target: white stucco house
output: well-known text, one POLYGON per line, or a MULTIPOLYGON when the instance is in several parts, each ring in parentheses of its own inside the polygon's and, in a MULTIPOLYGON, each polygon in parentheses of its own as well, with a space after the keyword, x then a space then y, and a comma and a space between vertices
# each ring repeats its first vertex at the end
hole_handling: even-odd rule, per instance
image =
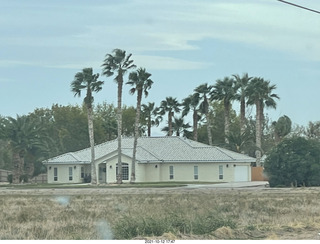
MULTIPOLYGON (((138 139, 136 159, 136 182, 167 182, 171 181, 178 182, 230 182, 251 181, 251 163, 255 162, 254 158, 228 150, 218 147, 208 145, 180 137, 142 137, 138 139)), ((90 174, 90 148, 82 150, 68 153, 47 160, 43 163, 47 166, 47 175, 48 183, 79 183, 84 182, 85 178, 90 174)), ((95 161, 98 179, 99 183, 115 183, 117 171, 117 140, 112 140, 95 146, 95 150, 96 160, 95 161)), ((130 182, 132 157, 133 151, 133 138, 122 138, 122 153, 123 183, 130 182)))

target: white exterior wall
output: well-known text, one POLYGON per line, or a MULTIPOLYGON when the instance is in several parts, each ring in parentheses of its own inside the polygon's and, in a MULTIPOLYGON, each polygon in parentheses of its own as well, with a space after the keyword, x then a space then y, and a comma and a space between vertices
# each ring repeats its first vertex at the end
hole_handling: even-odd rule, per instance
POLYGON ((142 163, 138 166, 140 166, 141 172, 139 180, 137 177, 138 182, 157 182, 161 181, 161 167, 163 167, 163 165, 162 164, 152 163, 142 163))
MULTIPOLYGON (((163 163, 157 164, 153 163, 147 164, 138 164, 143 167, 145 171, 145 176, 143 181, 137 178, 137 182, 156 182, 163 181, 161 182, 176 181, 188 181, 211 182, 234 182, 234 169, 235 171, 234 163, 213 163, 207 162, 209 163, 163 163), (219 179, 219 168, 220 164, 223 168, 223 179, 219 179), (198 166, 198 179, 194 179, 194 166, 198 166), (174 178, 170 180, 170 171, 169 173, 170 166, 173 166, 174 178)), ((250 163, 238 163, 238 165, 247 166, 248 170, 248 177, 247 181, 251 181, 251 170, 250 163)))
POLYGON ((233 177, 234 173, 232 167, 226 167, 227 163, 170 163, 162 165, 161 173, 161 181, 191 181, 214 182, 229 182, 233 181, 233 177), (219 179, 219 165, 223 165, 223 179, 219 179), (198 179, 194 179, 194 166, 198 166, 198 179), (174 176, 173 174, 173 179, 170 179, 169 170, 170 166, 173 166, 174 176))
MULTIPOLYGON (((250 163, 194 163, 142 163, 136 162, 136 182, 167 182, 172 181, 189 182, 193 181, 206 182, 235 182, 235 165, 247 166, 248 170, 248 177, 247 181, 251 181, 251 170, 250 163), (170 180, 169 167, 173 165, 174 174, 174 178, 170 180), (219 179, 219 167, 221 164, 223 168, 223 179, 219 179), (198 179, 194 179, 194 166, 198 166, 198 179)), ((81 178, 81 167, 85 167, 85 172, 90 172, 90 165, 81 165, 76 165, 49 165, 47 170, 48 174, 48 183, 80 183, 84 181, 81 178), (54 181, 54 168, 58 168, 58 181, 54 181), (71 182, 69 179, 69 167, 72 167, 73 171, 73 178, 71 182)), ((107 168, 105 174, 106 183, 116 183, 116 167, 118 160, 116 154, 112 155, 108 155, 108 159, 104 158, 100 159, 96 162, 97 179, 99 180, 99 166, 107 168)), ((123 180, 124 184, 130 182, 132 160, 129 156, 122 155, 122 163, 127 163, 129 167, 129 180, 123 180)))
POLYGON ((47 179, 48 183, 79 183, 83 182, 83 179, 81 179, 81 167, 86 167, 86 165, 76 165, 72 164, 74 165, 49 165, 47 168, 47 179), (58 178, 57 181, 54 181, 54 168, 57 168, 57 173, 58 178), (69 167, 72 167, 72 180, 69 180, 69 167))

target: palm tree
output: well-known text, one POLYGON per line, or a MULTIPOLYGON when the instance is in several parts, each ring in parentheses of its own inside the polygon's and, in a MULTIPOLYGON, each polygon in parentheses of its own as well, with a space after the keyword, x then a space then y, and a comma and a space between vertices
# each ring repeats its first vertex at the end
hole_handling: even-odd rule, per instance
POLYGON ((131 178, 130 182, 133 183, 135 182, 135 170, 136 156, 137 142, 139 135, 139 126, 141 107, 142 94, 144 93, 146 98, 148 95, 148 91, 151 87, 153 83, 154 82, 150 79, 151 75, 151 74, 147 72, 144 68, 139 68, 138 70, 133 72, 129 74, 129 81, 126 83, 134 87, 130 89, 130 93, 133 94, 137 91, 137 102, 136 115, 135 122, 134 141, 133 154, 132 161, 131 178))
POLYGON ((183 108, 182 113, 182 117, 186 116, 190 111, 191 109, 193 112, 193 139, 196 141, 198 141, 198 132, 197 134, 198 128, 199 112, 199 108, 200 100, 199 93, 195 93, 191 95, 184 99, 183 100, 182 104, 183 108))
POLYGON ((246 74, 245 72, 241 78, 239 75, 233 75, 236 81, 236 88, 237 92, 236 96, 236 100, 240 101, 240 126, 241 134, 245 133, 245 122, 246 104, 246 100, 248 96, 246 89, 247 89, 248 84, 253 77, 249 77, 247 72, 246 74))
POLYGON ((92 106, 94 99, 92 95, 93 92, 98 92, 102 89, 103 81, 98 81, 99 74, 93 74, 93 68, 85 68, 80 72, 76 73, 74 79, 71 83, 71 89, 75 96, 81 96, 81 91, 86 89, 86 95, 84 99, 84 103, 87 109, 88 119, 88 126, 89 138, 91 150, 91 184, 97 184, 97 180, 95 162, 95 152, 94 147, 95 145, 94 140, 93 117, 93 108, 92 106))
MULTIPOLYGON (((191 127, 189 124, 184 122, 184 118, 182 117, 180 117, 180 118, 174 117, 174 121, 172 122, 172 126, 173 132, 175 132, 178 137, 182 134, 184 137, 188 137, 192 134, 191 133, 188 129, 192 128, 191 127)), ((163 128, 162 131, 167 132, 167 135, 169 131, 169 127, 167 126, 163 128)))
POLYGON ((208 84, 206 83, 199 86, 194 89, 195 93, 198 94, 200 101, 200 112, 206 116, 207 126, 208 139, 209 145, 213 146, 212 145, 212 137, 211 126, 210 115, 209 104, 209 100, 208 96, 210 96, 210 93, 212 89, 212 86, 208 86, 208 84))
POLYGON ((150 102, 146 105, 147 104, 142 104, 142 117, 147 120, 147 129, 148 137, 152 136, 151 135, 151 127, 154 126, 159 126, 159 125, 162 120, 162 116, 160 115, 159 114, 159 108, 157 107, 155 107, 155 103, 150 103, 150 102))
POLYGON ((48 156, 48 150, 50 141, 46 131, 39 120, 33 120, 28 116, 18 116, 18 114, 16 119, 9 117, 1 122, 5 125, 2 126, 1 139, 7 140, 12 151, 13 155, 13 163, 14 167, 13 172, 13 183, 20 183, 20 177, 23 175, 25 163, 25 157, 31 154, 39 156, 44 155, 48 156))
POLYGON ((112 54, 106 54, 104 62, 102 65, 103 69, 103 75, 106 75, 108 77, 113 76, 116 72, 115 81, 118 85, 118 104, 117 111, 118 133, 118 168, 117 183, 120 184, 122 183, 122 171, 121 148, 121 142, 122 120, 122 95, 123 81, 123 77, 128 70, 136 67, 131 59, 132 54, 126 55, 126 51, 119 49, 114 49, 112 54))
POLYGON ((210 94, 211 96, 211 100, 215 100, 222 101, 224 105, 225 128, 225 141, 228 145, 228 138, 230 131, 230 115, 231 103, 235 98, 236 91, 235 86, 235 81, 231 78, 226 77, 222 80, 217 80, 216 84, 213 87, 213 89, 210 94))
POLYGON ((248 150, 250 150, 250 148, 254 147, 254 139, 252 135, 249 130, 248 130, 243 133, 239 132, 241 131, 233 132, 229 133, 228 138, 228 142, 227 146, 230 150, 235 151, 239 153, 245 153, 246 150, 248 154, 248 150))
POLYGON ((306 138, 315 139, 320 139, 320 121, 315 122, 311 122, 311 120, 308 125, 305 129, 303 133, 303 134, 308 137, 306 138))
POLYGON ((247 105, 256 105, 256 162, 256 166, 260 166, 261 153, 262 147, 262 126, 264 119, 264 108, 272 108, 276 109, 276 103, 275 99, 279 99, 279 95, 272 93, 276 89, 276 85, 270 85, 270 81, 266 81, 262 78, 254 77, 249 83, 247 89, 248 94, 251 94, 248 98, 247 105))
POLYGON ((173 132, 172 125, 172 119, 174 115, 174 113, 176 113, 180 112, 180 104, 177 100, 176 98, 171 97, 167 97, 165 101, 164 99, 161 103, 160 108, 160 115, 166 115, 164 114, 168 113, 168 127, 169 131, 168 132, 168 136, 172 136, 173 132))
POLYGON ((285 136, 286 136, 291 132, 292 128, 292 122, 290 118, 288 116, 284 115, 277 120, 279 121, 274 121, 272 124, 272 125, 274 132, 275 139, 275 143, 278 144, 282 141, 285 136))

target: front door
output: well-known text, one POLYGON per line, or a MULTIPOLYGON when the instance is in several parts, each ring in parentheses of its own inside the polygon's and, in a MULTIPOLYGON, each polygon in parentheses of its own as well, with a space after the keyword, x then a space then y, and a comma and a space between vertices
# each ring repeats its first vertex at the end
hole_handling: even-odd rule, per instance
POLYGON ((99 164, 99 183, 106 183, 106 164, 99 164))

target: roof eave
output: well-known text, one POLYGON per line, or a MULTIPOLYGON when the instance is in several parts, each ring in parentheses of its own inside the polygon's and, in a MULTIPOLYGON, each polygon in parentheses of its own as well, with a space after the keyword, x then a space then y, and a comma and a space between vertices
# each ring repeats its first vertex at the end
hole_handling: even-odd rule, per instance
POLYGON ((86 161, 77 161, 61 162, 52 162, 48 161, 43 163, 45 165, 53 165, 55 164, 60 165, 64 164, 65 165, 70 164, 74 165, 75 164, 90 164, 90 162, 86 161))
POLYGON ((139 160, 139 163, 251 163, 255 162, 255 160, 139 160))

